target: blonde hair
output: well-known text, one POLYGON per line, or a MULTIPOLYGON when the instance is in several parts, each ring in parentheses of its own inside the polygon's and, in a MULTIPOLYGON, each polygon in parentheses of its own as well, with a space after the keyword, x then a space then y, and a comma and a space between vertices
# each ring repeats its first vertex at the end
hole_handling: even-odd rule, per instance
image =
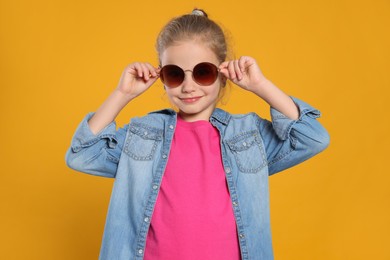
POLYGON ((156 43, 156 47, 159 57, 166 48, 180 41, 189 40, 199 40, 211 49, 221 63, 226 60, 228 50, 225 35, 220 26, 212 20, 208 18, 208 16, 202 9, 194 9, 191 14, 188 14, 177 17, 168 22, 162 29, 158 36, 156 43))

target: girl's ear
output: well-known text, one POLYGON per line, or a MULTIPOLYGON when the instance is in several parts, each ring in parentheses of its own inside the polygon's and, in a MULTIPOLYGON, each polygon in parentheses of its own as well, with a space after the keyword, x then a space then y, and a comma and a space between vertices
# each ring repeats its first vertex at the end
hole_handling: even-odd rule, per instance
POLYGON ((221 80, 220 78, 221 84, 222 85, 220 86, 225 87, 227 82, 227 78, 222 74, 221 75, 221 80))

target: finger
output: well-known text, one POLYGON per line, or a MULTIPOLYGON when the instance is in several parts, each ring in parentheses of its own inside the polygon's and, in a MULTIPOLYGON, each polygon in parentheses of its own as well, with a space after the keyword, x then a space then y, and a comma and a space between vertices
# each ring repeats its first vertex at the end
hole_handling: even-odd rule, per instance
POLYGON ((151 77, 155 78, 157 75, 157 69, 153 67, 150 63, 145 63, 146 68, 147 66, 148 71, 148 75, 151 77))
POLYGON ((145 63, 140 63, 140 66, 142 70, 142 78, 146 81, 148 81, 150 76, 149 77, 150 73, 149 75, 149 70, 145 63))
POLYGON ((221 73, 227 78, 229 78, 228 70, 227 69, 229 62, 230 61, 226 61, 222 63, 221 63, 218 68, 220 73, 221 73))
POLYGON ((134 75, 136 77, 141 78, 142 76, 142 69, 140 63, 136 62, 137 63, 134 63, 130 65, 129 64, 130 69, 130 73, 134 75))
POLYGON ((243 56, 241 58, 240 56, 239 62, 239 66, 242 72, 244 72, 246 69, 245 62, 246 64, 246 58, 247 57, 243 56))
POLYGON ((240 67, 243 72, 247 70, 248 68, 254 64, 254 62, 253 58, 252 58, 248 56, 242 56, 240 59, 240 67))
POLYGON ((219 65, 219 69, 226 69, 228 67, 229 61, 225 61, 223 62, 219 65))
POLYGON ((156 71, 158 77, 161 71, 161 67, 159 67, 161 66, 157 67, 155 71, 156 71))
POLYGON ((241 80, 243 76, 241 69, 239 65, 239 60, 235 60, 234 62, 234 66, 236 74, 238 80, 241 80))
POLYGON ((234 65, 234 61, 230 61, 232 62, 229 62, 228 66, 229 76, 231 80, 237 79, 236 78, 236 74, 234 65))

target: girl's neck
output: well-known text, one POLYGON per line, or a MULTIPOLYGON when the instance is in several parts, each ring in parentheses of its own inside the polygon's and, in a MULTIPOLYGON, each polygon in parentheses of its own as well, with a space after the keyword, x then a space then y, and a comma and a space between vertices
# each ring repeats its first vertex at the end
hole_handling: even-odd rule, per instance
POLYGON ((187 122, 204 121, 209 121, 209 120, 214 109, 210 112, 212 113, 192 114, 186 114, 185 112, 181 111, 178 112, 178 117, 182 120, 187 122))

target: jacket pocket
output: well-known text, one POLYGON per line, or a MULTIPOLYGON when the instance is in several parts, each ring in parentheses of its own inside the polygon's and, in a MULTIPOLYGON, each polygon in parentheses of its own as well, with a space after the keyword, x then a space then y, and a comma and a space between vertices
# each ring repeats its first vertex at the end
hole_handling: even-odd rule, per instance
POLYGON ((138 126, 130 126, 128 134, 125 142, 124 149, 124 153, 126 154, 135 160, 141 161, 145 161, 152 160, 159 142, 161 142, 162 138, 162 132, 164 131, 152 127, 146 126, 142 126, 136 125, 138 126))
POLYGON ((240 171, 247 173, 256 173, 260 171, 267 164, 265 152, 263 147, 261 138, 259 133, 256 129, 252 131, 242 133, 226 141, 230 150, 234 155, 237 164, 240 171))

